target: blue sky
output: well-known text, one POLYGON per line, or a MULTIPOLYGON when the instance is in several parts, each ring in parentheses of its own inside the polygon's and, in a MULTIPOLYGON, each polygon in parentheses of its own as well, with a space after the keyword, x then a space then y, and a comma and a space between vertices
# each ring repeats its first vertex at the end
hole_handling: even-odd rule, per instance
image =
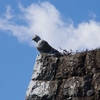
POLYGON ((48 41, 51 45, 59 50, 59 48, 70 50, 70 49, 77 50, 85 50, 86 48, 90 49, 94 49, 100 46, 100 10, 99 12, 100 6, 100 1, 98 0, 94 1, 94 0, 45 0, 13 0, 0 0, 0 57, 0 100, 24 100, 26 91, 31 78, 33 66, 38 52, 35 47, 35 43, 31 40, 33 35, 36 34, 48 41))

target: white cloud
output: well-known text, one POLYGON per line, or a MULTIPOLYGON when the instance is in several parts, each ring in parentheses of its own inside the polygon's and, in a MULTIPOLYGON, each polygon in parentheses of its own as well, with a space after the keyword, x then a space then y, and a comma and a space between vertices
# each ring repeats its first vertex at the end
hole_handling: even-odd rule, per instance
POLYGON ((20 3, 19 6, 19 10, 22 12, 18 15, 19 14, 12 14, 12 9, 8 5, 6 13, 2 15, 5 15, 5 18, 4 16, 0 17, 0 30, 9 31, 10 31, 12 35, 17 37, 19 41, 29 43, 32 47, 34 44, 34 42, 32 40, 32 36, 35 34, 39 35, 42 38, 48 41, 53 47, 58 48, 60 47, 69 50, 69 49, 78 50, 82 50, 87 48, 89 49, 93 49, 100 46, 100 22, 97 22, 93 20, 91 20, 87 22, 83 22, 78 24, 76 28, 73 24, 73 21, 70 19, 68 19, 68 22, 64 22, 62 19, 61 13, 51 4, 48 2, 42 2, 44 3, 34 4, 34 3, 32 4, 26 8, 24 8, 20 3), (18 18, 15 20, 18 20, 26 23, 28 24, 22 24, 22 25, 15 22, 14 21, 15 18, 18 18))

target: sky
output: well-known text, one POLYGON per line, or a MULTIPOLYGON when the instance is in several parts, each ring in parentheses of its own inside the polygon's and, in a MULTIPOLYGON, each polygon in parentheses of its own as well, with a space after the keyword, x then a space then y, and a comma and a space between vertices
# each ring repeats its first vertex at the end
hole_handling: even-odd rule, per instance
POLYGON ((81 51, 88 49, 90 50, 92 49, 99 48, 100 46, 100 11, 99 13, 100 5, 100 0, 95 0, 97 1, 91 0, 0 0, 0 57, 0 100, 25 100, 25 96, 27 88, 31 78, 35 61, 36 57, 36 56, 40 53, 36 50, 34 41, 32 41, 32 37, 36 34, 40 36, 43 39, 49 42, 49 44, 53 46, 55 48, 60 51, 59 47, 60 48, 68 50, 72 49, 74 51, 78 50, 81 51))

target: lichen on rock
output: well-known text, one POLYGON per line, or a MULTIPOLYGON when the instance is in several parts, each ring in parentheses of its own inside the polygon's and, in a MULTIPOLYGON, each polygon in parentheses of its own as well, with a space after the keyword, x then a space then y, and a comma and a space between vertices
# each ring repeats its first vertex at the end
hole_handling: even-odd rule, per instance
POLYGON ((59 82, 57 81, 31 81, 29 85, 28 89, 26 93, 26 100, 54 100, 55 98, 55 96, 57 91, 58 85, 59 87, 59 82))
POLYGON ((43 53, 37 56, 33 71, 32 77, 26 93, 26 100, 100 100, 100 49, 96 49, 96 50, 87 51, 85 52, 81 52, 76 54, 70 55, 64 55, 56 56, 51 54, 45 53, 43 53))
POLYGON ((58 59, 58 58, 52 55, 48 54, 41 54, 37 56, 36 61, 34 67, 33 75, 32 76, 32 80, 49 80, 49 81, 54 79, 55 75, 56 71, 55 73, 57 67, 58 59))

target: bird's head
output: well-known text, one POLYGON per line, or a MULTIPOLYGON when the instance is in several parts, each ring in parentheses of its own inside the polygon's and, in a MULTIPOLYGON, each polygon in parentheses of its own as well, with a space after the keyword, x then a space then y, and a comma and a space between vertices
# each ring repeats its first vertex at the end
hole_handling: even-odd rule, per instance
POLYGON ((37 42, 42 39, 37 35, 34 35, 32 39, 33 40, 36 42, 37 42))

